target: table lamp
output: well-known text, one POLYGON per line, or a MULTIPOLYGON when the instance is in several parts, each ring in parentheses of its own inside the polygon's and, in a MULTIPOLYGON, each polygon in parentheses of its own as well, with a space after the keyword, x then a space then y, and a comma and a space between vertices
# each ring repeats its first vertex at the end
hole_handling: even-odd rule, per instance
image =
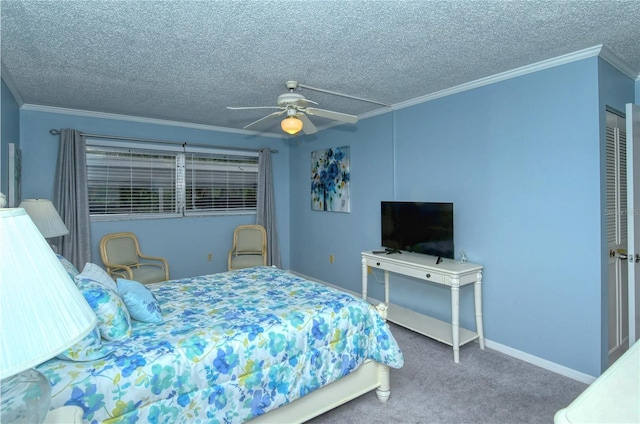
POLYGON ((25 209, 27 213, 45 239, 67 235, 69 231, 51 201, 46 199, 25 199, 20 203, 19 207, 25 209))
POLYGON ((43 422, 49 409, 51 388, 45 376, 33 368, 60 353, 85 337, 96 325, 97 317, 73 282, 41 233, 23 208, 0 209, 0 321, 0 350, 1 422, 43 422))

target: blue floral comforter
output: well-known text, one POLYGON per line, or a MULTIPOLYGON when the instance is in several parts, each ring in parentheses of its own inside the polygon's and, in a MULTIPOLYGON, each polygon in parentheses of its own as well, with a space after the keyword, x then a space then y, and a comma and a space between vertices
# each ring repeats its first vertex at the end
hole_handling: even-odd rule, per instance
POLYGON ((162 305, 163 322, 158 324, 133 321, 133 335, 125 341, 107 342, 116 349, 111 355, 97 361, 75 362, 53 359, 37 367, 52 381, 52 406, 77 405, 83 408, 85 420, 91 422, 235 423, 245 421, 288 403, 355 370, 368 358, 395 368, 403 367, 403 356, 387 325, 369 304, 350 295, 269 267, 258 267, 242 270, 168 282, 148 286, 162 305))

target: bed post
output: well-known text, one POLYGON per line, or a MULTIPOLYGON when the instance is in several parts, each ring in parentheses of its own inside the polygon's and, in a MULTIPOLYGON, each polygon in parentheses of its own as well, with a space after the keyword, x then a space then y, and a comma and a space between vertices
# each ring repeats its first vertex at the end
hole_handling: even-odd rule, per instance
POLYGON ((388 307, 387 305, 383 303, 379 303, 375 308, 378 313, 382 318, 382 319, 386 321, 387 317, 387 313, 388 307))
POLYGON ((381 364, 377 364, 378 368, 380 384, 376 390, 376 394, 379 401, 383 403, 387 402, 390 396, 390 377, 389 367, 381 364))

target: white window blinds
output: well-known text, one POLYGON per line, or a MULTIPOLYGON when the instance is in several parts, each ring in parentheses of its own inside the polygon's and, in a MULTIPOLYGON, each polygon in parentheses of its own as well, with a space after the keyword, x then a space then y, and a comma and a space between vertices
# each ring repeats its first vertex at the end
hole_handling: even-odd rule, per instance
POLYGON ((255 212, 257 187, 258 155, 251 152, 222 151, 218 149, 194 149, 176 151, 176 146, 153 148, 130 147, 130 143, 111 143, 107 146, 98 142, 87 141, 87 161, 90 213, 94 219, 131 219, 173 217, 185 215, 233 214, 255 212))
POLYGON ((217 211, 219 213, 223 212, 234 213, 245 211, 256 211, 256 201, 258 165, 258 155, 211 153, 199 152, 185 152, 185 214, 217 211))

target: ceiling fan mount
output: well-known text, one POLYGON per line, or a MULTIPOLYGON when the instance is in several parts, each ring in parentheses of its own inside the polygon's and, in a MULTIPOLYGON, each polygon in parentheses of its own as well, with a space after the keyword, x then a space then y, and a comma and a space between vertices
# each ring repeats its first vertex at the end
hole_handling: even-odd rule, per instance
POLYGON ((295 91, 298 87, 299 85, 297 81, 293 81, 291 80, 285 82, 285 85, 290 92, 291 92, 295 91))
POLYGON ((277 99, 277 106, 226 107, 231 110, 254 109, 281 109, 245 126, 244 129, 250 129, 262 122, 286 114, 285 118, 282 122, 282 130, 290 134, 297 134, 300 130, 306 134, 312 134, 318 131, 310 119, 308 115, 321 117, 347 123, 355 124, 358 120, 357 116, 317 108, 308 106, 319 104, 311 100, 307 99, 301 94, 295 92, 301 85, 296 81, 289 80, 284 83, 288 92, 279 95, 277 99), (285 121, 289 120, 290 124, 290 118, 298 119, 302 123, 292 127, 287 125, 285 121))

